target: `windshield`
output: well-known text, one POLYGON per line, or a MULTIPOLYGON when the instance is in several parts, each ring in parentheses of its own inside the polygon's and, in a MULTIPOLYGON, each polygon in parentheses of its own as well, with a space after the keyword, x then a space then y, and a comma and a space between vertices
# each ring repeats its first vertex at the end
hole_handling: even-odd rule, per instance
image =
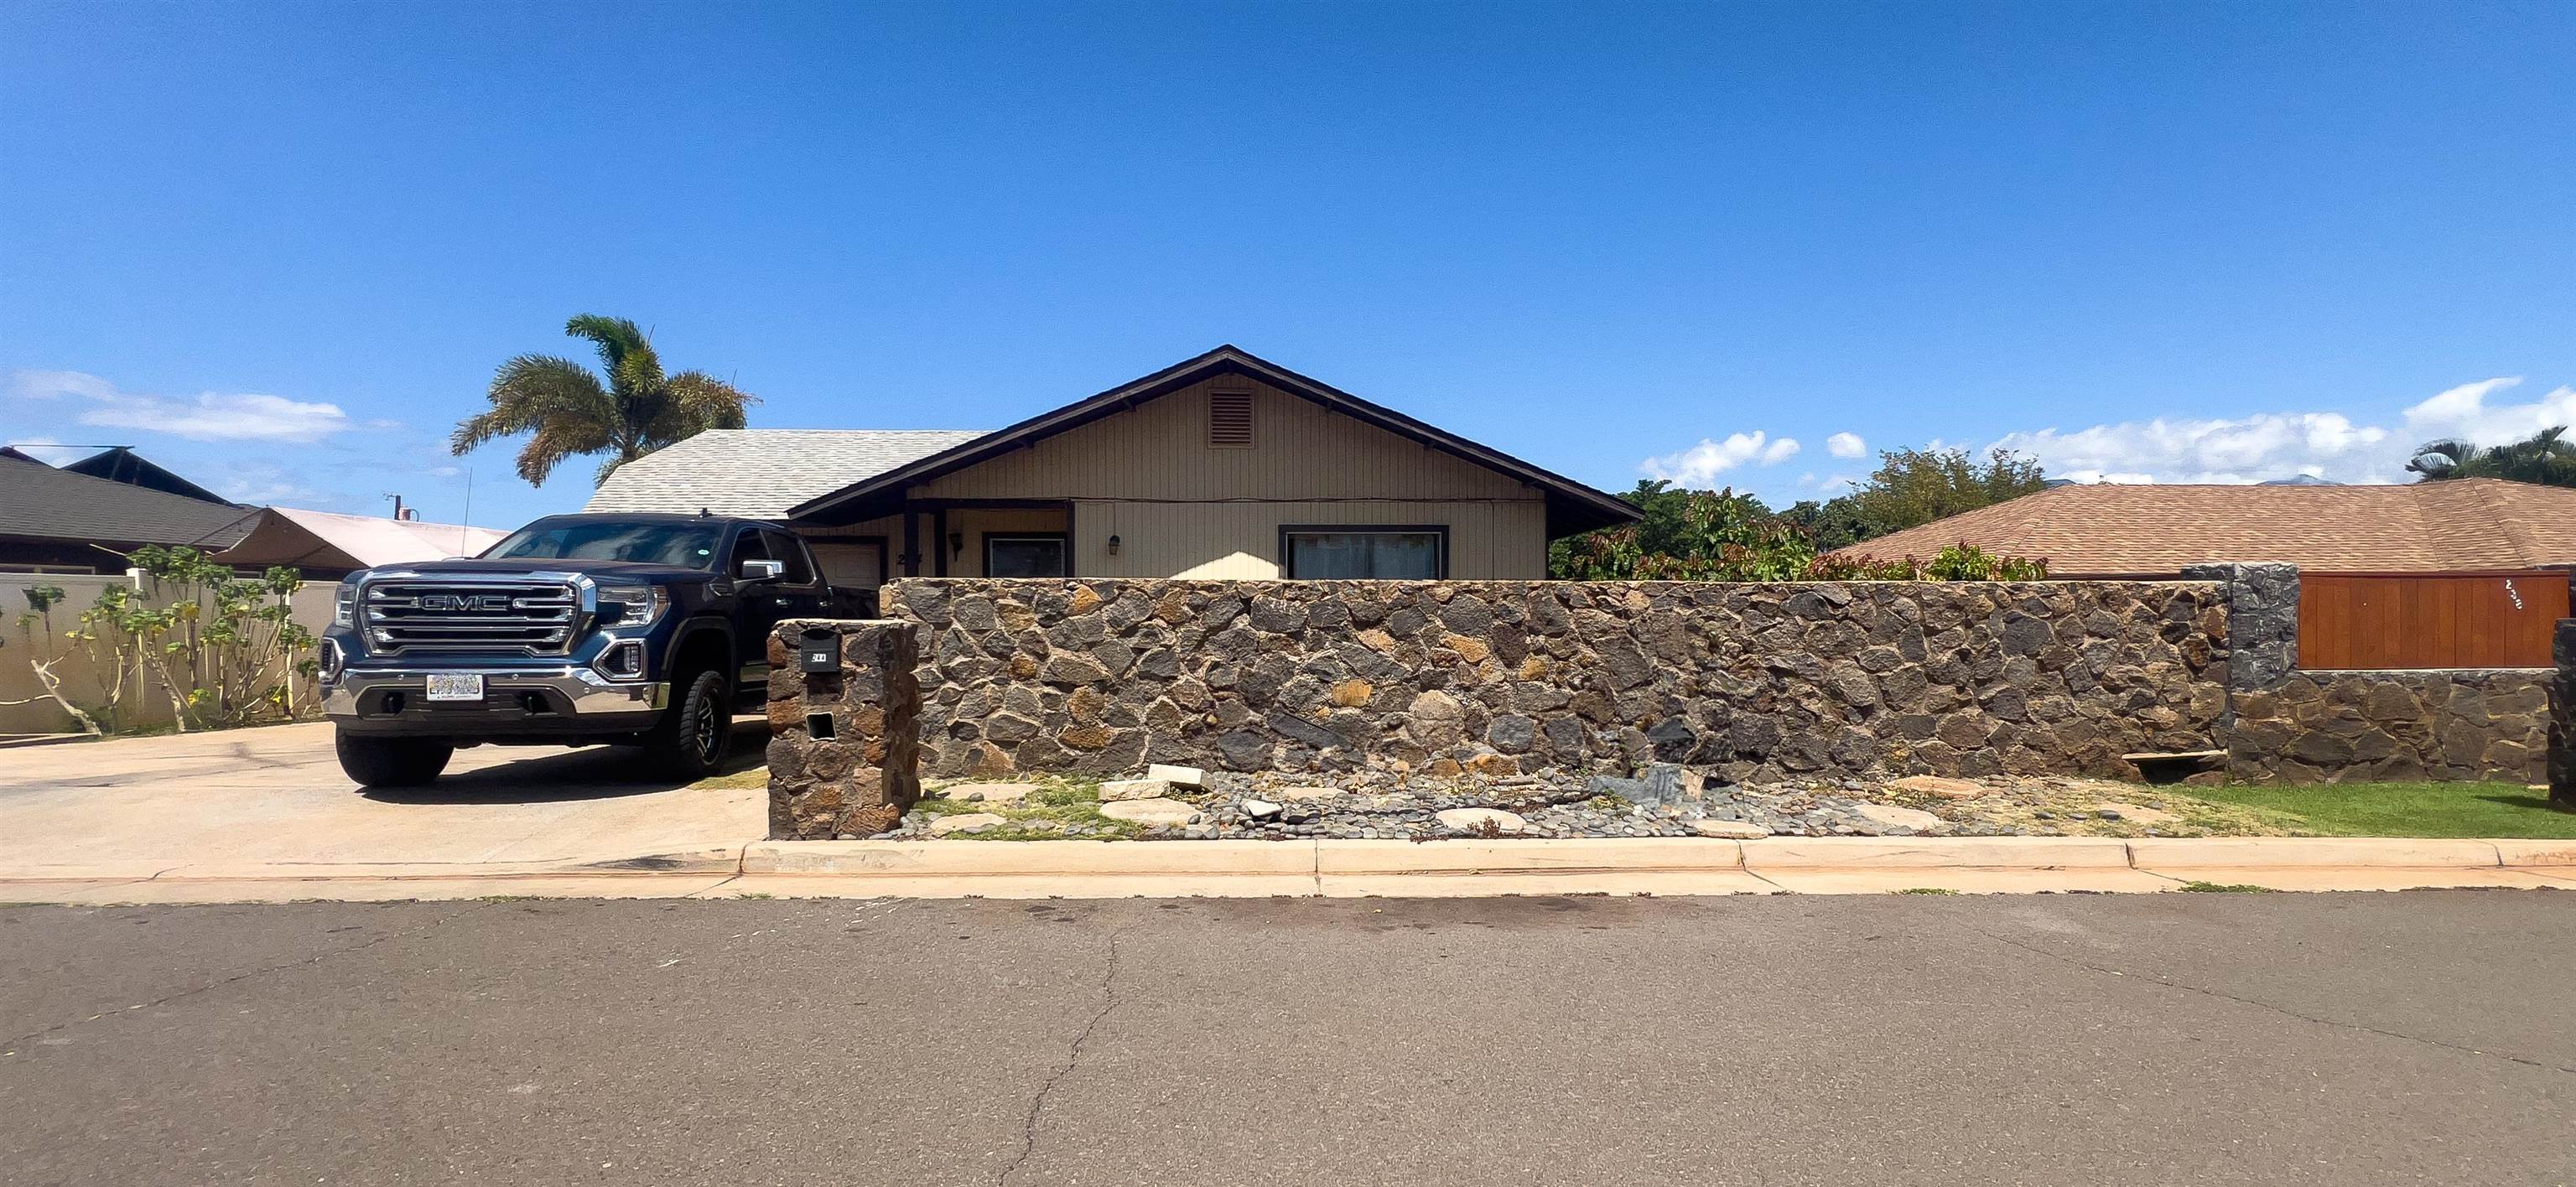
POLYGON ((716 565, 714 551, 720 542, 721 526, 714 524, 588 520, 540 520, 514 533, 482 554, 483 559, 566 559, 628 561, 710 569, 716 565))

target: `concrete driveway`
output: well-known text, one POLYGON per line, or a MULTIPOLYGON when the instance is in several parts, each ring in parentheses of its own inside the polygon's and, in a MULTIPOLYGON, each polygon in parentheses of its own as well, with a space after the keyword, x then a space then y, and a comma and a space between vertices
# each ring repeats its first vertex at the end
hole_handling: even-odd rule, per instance
MULTIPOLYGON (((459 751, 444 778, 424 789, 361 790, 336 765, 330 725, 318 723, 0 750, 0 877, 145 877, 263 864, 343 864, 553 863, 738 847, 765 834, 765 792, 757 787, 687 787, 639 770, 630 752, 601 747, 477 747, 459 751)), ((735 770, 757 765, 763 737, 759 723, 737 724, 735 770)))

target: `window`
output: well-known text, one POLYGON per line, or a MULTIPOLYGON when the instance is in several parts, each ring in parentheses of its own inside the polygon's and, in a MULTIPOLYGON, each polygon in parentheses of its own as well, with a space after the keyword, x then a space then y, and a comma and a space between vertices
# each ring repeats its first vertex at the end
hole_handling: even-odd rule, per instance
POLYGON ((657 520, 627 521, 548 518, 536 521, 481 554, 485 559, 582 559, 632 561, 705 569, 711 567, 719 529, 716 524, 657 520))
POLYGON ((1220 449, 1249 449, 1254 446, 1253 429, 1253 393, 1248 390, 1219 390, 1208 393, 1208 447, 1220 449))
POLYGON ((998 578, 1057 578, 1070 576, 1067 561, 1067 539, 1063 534, 1043 535, 988 535, 984 537, 985 557, 984 576, 998 578))
POLYGON ((763 529, 761 535, 772 558, 781 561, 785 566, 781 579, 782 584, 797 586, 810 585, 814 579, 807 563, 805 550, 799 547, 794 539, 782 533, 763 529))
POLYGON ((1388 526, 1315 525, 1282 527, 1281 556, 1287 578, 1309 580, 1337 579, 1432 580, 1447 576, 1447 528, 1440 525, 1388 526))

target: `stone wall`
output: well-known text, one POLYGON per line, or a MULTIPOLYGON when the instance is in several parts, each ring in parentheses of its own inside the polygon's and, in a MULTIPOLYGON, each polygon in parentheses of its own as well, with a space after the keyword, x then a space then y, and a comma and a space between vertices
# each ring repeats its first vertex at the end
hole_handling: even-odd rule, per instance
POLYGON ((2498 779, 2532 784, 2547 776, 2550 668, 2387 671, 2290 671, 2272 688, 2237 693, 2233 700, 2234 722, 2224 733, 2231 778, 2293 782, 2456 780, 2498 779))
POLYGON ((2132 774, 2123 752, 2211 750, 2227 703, 2223 587, 2210 582, 1699 584, 1694 583, 1034 581, 904 579, 886 587, 886 614, 924 626, 922 740, 929 771, 943 776, 1045 769, 1110 775, 1162 760, 1245 770, 1333 771, 1369 766, 1506 773, 1543 767, 1621 771, 1652 759, 1708 766, 1727 778, 1872 772, 2132 774))
POLYGON ((769 680, 767 710, 773 737, 768 746, 770 838, 781 840, 868 836, 892 828, 919 798, 919 627, 909 622, 874 620, 790 620, 779 624, 768 643, 769 680), (805 674, 798 662, 798 644, 808 627, 838 633, 839 671, 805 674), (828 715, 831 738, 818 737, 809 720, 828 715))

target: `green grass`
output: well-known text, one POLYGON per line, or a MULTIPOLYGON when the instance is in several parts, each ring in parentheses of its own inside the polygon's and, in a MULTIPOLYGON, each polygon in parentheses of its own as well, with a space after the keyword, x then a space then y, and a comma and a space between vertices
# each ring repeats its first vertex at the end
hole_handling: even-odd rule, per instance
POLYGON ((2545 795, 2517 783, 2354 783, 2293 785, 2247 784, 2188 788, 2189 796, 2296 817, 2307 832, 2335 836, 2576 839, 2576 813, 2551 809, 2545 795))
POLYGON ((925 793, 915 810, 934 817, 987 812, 1004 818, 1004 823, 971 833, 951 834, 952 840, 1021 841, 1067 839, 1066 827, 1085 824, 1097 830, 1095 838, 1131 838, 1143 832, 1141 825, 1102 815, 1098 780, 1046 775, 1027 780, 1041 785, 1014 803, 971 802, 947 798, 945 786, 925 793))

